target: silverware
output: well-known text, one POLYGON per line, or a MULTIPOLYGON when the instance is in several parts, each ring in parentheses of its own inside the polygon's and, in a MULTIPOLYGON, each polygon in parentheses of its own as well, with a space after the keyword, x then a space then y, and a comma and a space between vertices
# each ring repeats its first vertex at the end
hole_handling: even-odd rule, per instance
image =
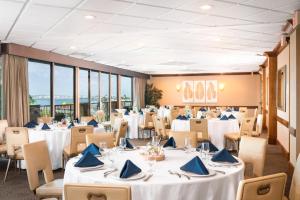
POLYGON ((108 171, 107 170, 104 174, 104 177, 106 177, 110 174, 116 171, 117 171, 116 167, 115 169, 108 171))
POLYGON ((177 175, 180 179, 181 177, 181 175, 179 173, 171 171, 172 170, 168 170, 168 172, 172 175, 177 175))
POLYGON ((144 182, 148 181, 153 175, 154 174, 150 174, 145 178, 143 180, 144 182))
POLYGON ((185 176, 189 181, 191 178, 191 177, 186 174, 182 173, 181 175, 185 176))

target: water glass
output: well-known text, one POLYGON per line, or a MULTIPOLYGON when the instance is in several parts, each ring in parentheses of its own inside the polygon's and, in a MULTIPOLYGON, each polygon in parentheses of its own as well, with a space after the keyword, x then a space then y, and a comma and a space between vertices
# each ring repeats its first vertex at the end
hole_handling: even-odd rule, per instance
POLYGON ((191 148, 191 142, 189 141, 191 141, 189 137, 186 137, 184 141, 184 143, 185 149, 187 153, 190 152, 191 148))
POLYGON ((106 142, 99 142, 99 152, 102 153, 106 153, 107 151, 107 146, 106 142))
POLYGON ((208 157, 209 149, 210 151, 209 144, 208 142, 203 142, 201 145, 202 152, 204 153, 205 157, 205 159, 208 157))
POLYGON ((122 137, 121 137, 119 141, 119 146, 121 149, 125 149, 126 147, 126 139, 122 137))
POLYGON ((154 146, 158 146, 159 144, 159 137, 157 136, 153 136, 152 139, 152 145, 154 146))

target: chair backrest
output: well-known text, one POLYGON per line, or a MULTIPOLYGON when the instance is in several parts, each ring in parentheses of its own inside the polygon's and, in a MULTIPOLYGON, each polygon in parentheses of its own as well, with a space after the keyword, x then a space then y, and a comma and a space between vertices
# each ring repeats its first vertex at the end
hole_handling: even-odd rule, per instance
POLYGON ((49 154, 48 147, 46 141, 38 141, 40 142, 36 142, 23 145, 23 151, 24 157, 26 164, 27 176, 29 184, 30 190, 34 191, 36 188, 40 186, 39 177, 38 175, 39 171, 43 171, 44 177, 46 183, 52 182, 54 178, 52 168, 51 162, 49 154))
POLYGON ((157 117, 156 120, 156 125, 158 130, 157 134, 160 136, 164 136, 163 137, 167 136, 166 130, 163 118, 157 117))
POLYGON ((120 137, 121 138, 125 138, 126 136, 127 129, 128 125, 128 122, 126 121, 122 121, 120 124, 120 126, 117 132, 116 137, 116 146, 120 145, 119 144, 120 137))
POLYGON ((256 118, 258 114, 258 108, 255 108, 254 112, 253 117, 256 118))
POLYGON ((117 119, 122 119, 123 118, 123 114, 121 113, 116 112, 112 112, 110 116, 111 126, 111 127, 115 127, 116 118, 117 119))
POLYGON ((99 146, 100 141, 101 142, 106 142, 107 147, 109 148, 113 148, 114 146, 114 134, 112 133, 99 133, 95 134, 86 134, 86 144, 87 146, 91 144, 92 143, 93 143, 98 146, 99 146))
POLYGON ((94 119, 94 116, 81 116, 80 120, 82 121, 80 122, 88 122, 94 119))
POLYGON ((185 138, 189 138, 190 139, 190 143, 193 148, 197 147, 197 133, 195 132, 175 132, 171 131, 170 133, 169 131, 169 137, 173 137, 176 143, 176 145, 178 148, 182 148, 185 147, 185 138))
POLYGON ((208 120, 206 119, 190 119, 190 131, 193 132, 199 133, 200 131, 202 134, 202 138, 205 139, 209 139, 208 132, 208 120))
POLYGON ((255 118, 251 117, 249 118, 244 118, 241 124, 240 131, 240 135, 243 136, 241 135, 246 135, 251 136, 252 134, 254 124, 255 120, 255 118))
POLYGON ((38 117, 38 121, 37 119, 38 123, 47 123, 47 124, 52 122, 53 121, 53 117, 44 116, 42 117, 38 117))
POLYGON ((77 184, 68 184, 64 185, 64 196, 65 200, 131 200, 131 193, 130 186, 120 185, 106 185, 102 184, 96 185, 87 184, 83 185, 77 184))
POLYGON ((152 112, 145 112, 144 119, 144 124, 146 127, 153 126, 153 122, 152 115, 156 114, 152 112))
POLYGON ((260 135, 262 132, 262 128, 263 118, 262 114, 258 114, 257 117, 257 131, 260 135))
POLYGON ((22 145, 27 144, 29 143, 28 130, 27 128, 23 127, 7 127, 5 131, 6 135, 6 141, 7 151, 7 155, 11 157, 14 157, 16 152, 17 151, 21 149, 22 145))
POLYGON ((300 154, 299 154, 294 170, 294 172, 290 188, 289 199, 290 200, 300 200, 300 154))
POLYGON ((96 110, 95 117, 98 122, 102 122, 105 121, 105 114, 103 110, 98 110, 97 112, 96 110))
POLYGON ((0 144, 5 143, 5 136, 4 138, 5 134, 5 130, 8 126, 8 124, 7 120, 0 120, 0 144))
POLYGON ((86 135, 88 134, 92 134, 94 131, 94 127, 92 126, 79 126, 75 127, 72 127, 71 130, 71 137, 70 150, 70 154, 77 154, 81 152, 79 151, 83 149, 84 148, 80 148, 80 144, 81 146, 85 146, 86 142, 86 135))
POLYGON ((241 181, 239 184, 238 189, 237 196, 236 200, 282 200, 284 196, 285 186, 286 181, 287 177, 285 173, 279 173, 275 174, 261 177, 253 178, 241 181))
POLYGON ((239 107, 239 112, 244 114, 244 117, 247 117, 248 115, 248 108, 246 107, 239 107))
POLYGON ((267 143, 266 139, 253 137, 243 136, 242 135, 240 143, 240 147, 238 157, 243 160, 246 164, 251 164, 253 171, 250 176, 252 176, 252 174, 257 177, 262 176, 263 174, 265 160, 267 143))

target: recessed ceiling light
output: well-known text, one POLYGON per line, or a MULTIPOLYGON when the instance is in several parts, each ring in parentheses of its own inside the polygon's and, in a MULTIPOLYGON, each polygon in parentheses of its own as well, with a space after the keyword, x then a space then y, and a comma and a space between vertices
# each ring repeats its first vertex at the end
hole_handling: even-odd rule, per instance
POLYGON ((70 49, 75 50, 76 48, 76 46, 70 46, 70 49))
POLYGON ((85 15, 85 19, 92 20, 90 19, 95 19, 95 16, 91 15, 85 15))
POLYGON ((205 4, 207 5, 202 5, 200 8, 203 10, 209 10, 213 7, 211 5, 205 4))

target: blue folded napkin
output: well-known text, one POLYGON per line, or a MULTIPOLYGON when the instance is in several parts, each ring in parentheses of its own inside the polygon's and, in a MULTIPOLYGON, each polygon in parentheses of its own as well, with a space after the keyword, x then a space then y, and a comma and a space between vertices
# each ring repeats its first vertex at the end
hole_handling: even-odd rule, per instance
POLYGON ((76 162, 74 166, 77 167, 93 167, 101 165, 105 164, 104 163, 97 159, 94 155, 89 152, 87 152, 84 154, 83 155, 78 162, 76 162))
POLYGON ((204 108, 200 108, 199 111, 204 112, 208 111, 204 108))
POLYGON ((131 149, 135 148, 134 147, 126 137, 126 148, 131 149))
POLYGON ((213 156, 211 160, 214 162, 224 162, 235 163, 239 161, 237 160, 224 148, 224 149, 220 151, 213 156))
POLYGON ((195 156, 194 158, 187 163, 181 167, 179 168, 182 170, 188 172, 194 173, 200 175, 208 175, 209 173, 208 169, 205 166, 198 156, 195 156))
POLYGON ((93 119, 87 123, 87 125, 91 125, 95 127, 98 127, 98 125, 97 121, 96 121, 93 119))
POLYGON ((228 117, 225 115, 224 115, 219 119, 222 120, 228 120, 228 117))
POLYGON ((233 114, 229 114, 231 115, 227 118, 230 119, 236 119, 234 115, 233 114))
POLYGON ((73 121, 69 124, 68 129, 69 129, 75 126, 73 121))
POLYGON ((78 118, 73 119, 77 121, 77 123, 80 123, 80 119, 78 118))
POLYGON ((227 109, 226 112, 232 112, 232 109, 227 109))
POLYGON ((171 147, 176 148, 176 143, 173 137, 171 137, 171 139, 170 137, 166 143, 165 143, 163 147, 171 147))
POLYGON ((128 178, 132 176, 141 172, 141 169, 134 164, 134 163, 129 160, 127 160, 124 165, 120 173, 120 178, 128 178))
POLYGON ((44 123, 41 129, 43 130, 47 130, 51 129, 48 125, 47 123, 44 123))
POLYGON ((38 125, 35 121, 31 121, 27 123, 23 126, 25 127, 30 128, 35 128, 36 126, 37 125, 38 125))
POLYGON ((187 117, 183 115, 179 115, 176 119, 181 120, 188 120, 188 118, 187 117))
POLYGON ((221 118, 221 114, 220 113, 217 117, 217 118, 221 118))
POLYGON ((129 115, 129 113, 130 113, 127 109, 124 114, 125 115, 129 115))
POLYGON ((139 113, 141 115, 143 115, 143 112, 140 108, 139 113))
POLYGON ((210 141, 208 140, 204 140, 200 142, 197 148, 197 149, 201 149, 201 144, 205 142, 208 142, 209 144, 209 152, 215 152, 220 150, 210 141))
POLYGON ((99 151, 99 147, 93 143, 92 143, 82 151, 82 154, 84 154, 88 152, 92 154, 93 155, 100 155, 101 153, 99 151))

